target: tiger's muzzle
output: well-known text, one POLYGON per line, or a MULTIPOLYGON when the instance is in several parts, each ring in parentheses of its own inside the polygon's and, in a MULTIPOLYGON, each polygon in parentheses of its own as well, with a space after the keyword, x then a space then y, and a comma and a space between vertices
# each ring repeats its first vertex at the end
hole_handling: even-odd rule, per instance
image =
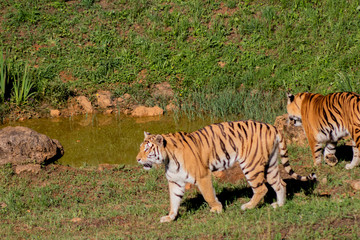
POLYGON ((146 170, 148 170, 152 168, 152 163, 150 162, 143 162, 142 159, 137 159, 138 163, 143 165, 143 168, 146 170))

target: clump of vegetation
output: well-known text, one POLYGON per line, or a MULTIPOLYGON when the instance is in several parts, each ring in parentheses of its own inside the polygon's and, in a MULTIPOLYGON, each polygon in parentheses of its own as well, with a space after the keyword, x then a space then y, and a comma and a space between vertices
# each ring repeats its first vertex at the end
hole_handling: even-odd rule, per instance
POLYGON ((15 102, 15 104, 19 106, 20 105, 26 103, 31 96, 35 95, 35 92, 30 92, 34 85, 34 82, 31 81, 29 69, 28 65, 25 65, 23 72, 21 77, 19 73, 18 73, 14 76, 13 93, 13 98, 15 102))
MULTIPOLYGON (((36 93, 34 90, 35 85, 34 78, 34 74, 29 68, 29 64, 22 64, 21 62, 11 61, 5 58, 3 53, 1 50, 0 53, 0 102, 5 104, 11 102, 18 106, 22 105, 27 103, 29 98, 35 95, 36 93)), ((5 55, 9 55, 8 51, 5 55)))
POLYGON ((283 113, 285 106, 285 101, 283 101, 284 92, 274 92, 272 89, 266 92, 262 91, 247 89, 242 89, 238 90, 230 87, 222 90, 204 88, 206 89, 192 92, 184 96, 180 94, 175 97, 175 102, 179 107, 175 114, 180 115, 185 114, 188 118, 192 119, 196 117, 202 117, 211 114, 210 116, 215 117, 219 120, 227 121, 231 120, 248 119, 259 120, 271 122, 274 122, 275 118, 283 113))

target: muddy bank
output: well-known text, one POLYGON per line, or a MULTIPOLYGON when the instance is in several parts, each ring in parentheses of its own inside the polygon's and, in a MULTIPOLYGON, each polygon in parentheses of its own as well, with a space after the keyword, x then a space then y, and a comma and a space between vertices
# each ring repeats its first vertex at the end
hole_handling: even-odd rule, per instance
POLYGON ((158 103, 153 106, 146 106, 139 104, 134 97, 126 93, 120 97, 115 97, 115 95, 109 91, 100 90, 94 94, 88 96, 82 95, 70 97, 65 105, 56 109, 47 103, 42 103, 35 106, 28 105, 19 107, 13 106, 6 112, 0 112, 2 124, 11 121, 22 121, 28 119, 44 118, 69 117, 78 115, 99 113, 102 114, 123 114, 135 117, 140 117, 157 116, 162 115, 166 112, 173 112, 176 108, 173 100, 174 92, 169 83, 166 82, 154 85, 151 89, 152 97, 162 99, 168 103, 164 108, 161 108, 158 103))

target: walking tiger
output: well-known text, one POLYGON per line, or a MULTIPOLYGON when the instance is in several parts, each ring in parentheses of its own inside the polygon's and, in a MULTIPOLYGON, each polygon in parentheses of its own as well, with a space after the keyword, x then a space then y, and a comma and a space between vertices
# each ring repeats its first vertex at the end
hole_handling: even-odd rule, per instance
POLYGON ((360 95, 350 92, 341 92, 329 94, 325 96, 318 94, 304 92, 293 95, 288 93, 287 110, 290 122, 296 126, 303 126, 311 149, 315 166, 321 164, 323 153, 325 161, 330 165, 335 165, 338 161, 335 155, 337 141, 344 136, 350 135, 352 139, 353 154, 353 158, 351 162, 344 167, 349 170, 359 165, 360 131, 360 95))
POLYGON ((236 121, 213 124, 191 133, 181 132, 155 135, 145 132, 145 137, 140 146, 140 150, 136 158, 138 162, 143 165, 144 169, 150 169, 153 164, 165 164, 166 177, 169 185, 170 199, 170 211, 168 215, 161 218, 160 222, 168 222, 174 220, 177 216, 180 203, 185 191, 185 184, 189 183, 197 185, 204 198, 210 206, 212 212, 222 212, 222 204, 218 201, 212 184, 211 171, 223 170, 230 167, 237 161, 253 191, 253 195, 250 201, 242 205, 242 210, 254 208, 265 195, 268 190, 265 184, 266 180, 275 191, 277 196, 277 202, 272 204, 273 208, 284 205, 286 197, 286 185, 280 176, 277 158, 280 149, 281 161, 286 171, 295 179, 303 181, 316 179, 314 174, 304 177, 295 173, 289 165, 288 154, 285 141, 282 135, 274 126, 264 123, 253 121, 236 121))

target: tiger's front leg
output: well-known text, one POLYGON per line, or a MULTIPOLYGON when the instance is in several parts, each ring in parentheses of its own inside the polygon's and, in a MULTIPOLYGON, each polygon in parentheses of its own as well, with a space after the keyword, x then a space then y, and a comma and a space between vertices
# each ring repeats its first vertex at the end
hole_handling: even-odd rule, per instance
POLYGON ((197 185, 205 200, 209 205, 211 209, 210 210, 211 212, 215 212, 218 213, 222 212, 222 205, 218 200, 216 196, 214 188, 212 184, 212 181, 210 171, 207 175, 199 179, 198 178, 197 185))
POLYGON ((160 222, 162 222, 160 223, 173 221, 176 217, 178 213, 179 207, 183 196, 185 192, 185 182, 178 182, 168 181, 169 185, 170 203, 170 211, 168 215, 166 216, 161 217, 160 222))

